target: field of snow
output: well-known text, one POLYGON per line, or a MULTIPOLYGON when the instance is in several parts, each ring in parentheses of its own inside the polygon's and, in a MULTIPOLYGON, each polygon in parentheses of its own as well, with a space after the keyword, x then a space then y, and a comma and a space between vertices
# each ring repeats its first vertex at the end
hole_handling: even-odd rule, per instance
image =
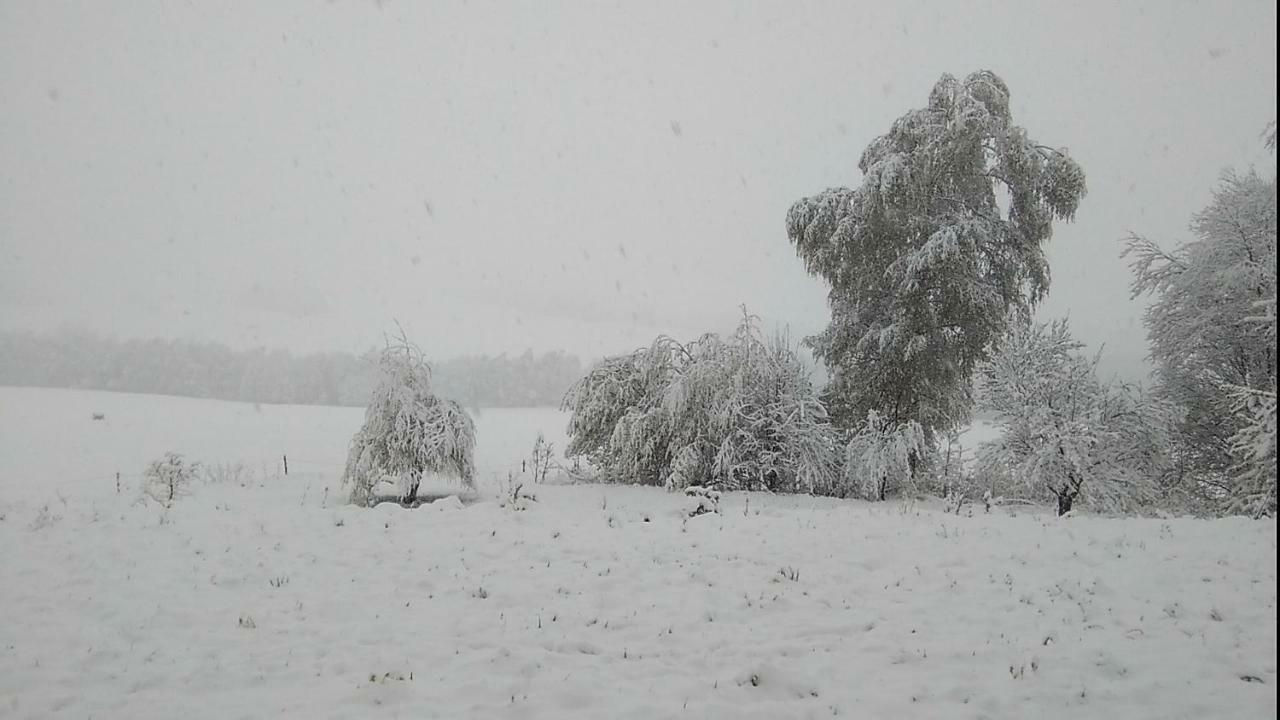
POLYGON ((450 498, 409 511, 390 504, 364 510, 342 505, 337 486, 347 441, 362 419, 359 409, 267 406, 93 392, 0 388, 0 696, 0 718, 318 718, 819 718, 1260 718, 1276 716, 1276 522, 1065 518, 1019 509, 955 516, 924 505, 726 494, 721 513, 685 519, 681 498, 652 488, 547 485, 521 510, 499 502, 501 480, 528 452, 539 429, 562 448, 564 418, 552 410, 490 410, 478 419, 481 500, 466 506, 450 498), (138 473, 166 449, 221 469, 167 509, 140 499, 138 473))

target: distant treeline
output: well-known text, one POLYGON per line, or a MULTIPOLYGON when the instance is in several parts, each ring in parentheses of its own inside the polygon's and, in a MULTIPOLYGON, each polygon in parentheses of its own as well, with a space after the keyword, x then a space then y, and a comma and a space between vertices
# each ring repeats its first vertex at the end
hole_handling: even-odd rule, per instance
MULTIPOLYGON (((367 403, 374 380, 376 349, 359 355, 333 352, 296 356, 285 350, 254 349, 241 352, 220 344, 175 340, 118 340, 75 331, 44 334, 0 330, 0 385, 58 387, 174 395, 267 403, 362 406, 367 403)), ((564 393, 585 372, 579 358, 557 351, 538 355, 528 351, 518 356, 469 356, 433 363, 433 378, 438 393, 472 407, 515 407, 558 406, 564 393)))

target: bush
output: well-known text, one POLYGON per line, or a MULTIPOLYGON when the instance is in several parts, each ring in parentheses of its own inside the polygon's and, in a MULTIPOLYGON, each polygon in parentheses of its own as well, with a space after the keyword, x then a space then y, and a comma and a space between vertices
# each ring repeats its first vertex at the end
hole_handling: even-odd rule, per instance
POLYGON ((683 510, 686 517, 693 517, 708 513, 720 513, 719 504, 721 493, 713 489, 695 485, 686 487, 684 491, 686 499, 683 510))
POLYGON ((915 478, 923 476, 925 462, 932 457, 933 448, 927 441, 924 430, 919 423, 910 420, 895 426, 875 411, 868 411, 866 422, 854 433, 845 449, 844 473, 846 486, 857 490, 866 499, 885 500, 890 490, 906 491, 915 488, 915 478))
POLYGON ((181 495, 187 494, 199 471, 200 464, 186 461, 182 455, 174 452, 166 452, 162 457, 151 462, 143 473, 143 483, 142 488, 145 495, 159 502, 166 507, 171 507, 175 499, 181 495))
POLYGON ((567 457, 584 456, 602 472, 603 479, 665 486, 672 489, 711 484, 726 490, 766 490, 780 492, 836 492, 839 481, 840 441, 801 361, 784 335, 765 343, 756 325, 756 318, 745 314, 736 332, 726 339, 710 333, 687 345, 665 336, 658 337, 650 347, 600 361, 567 395, 563 408, 571 412, 567 457))

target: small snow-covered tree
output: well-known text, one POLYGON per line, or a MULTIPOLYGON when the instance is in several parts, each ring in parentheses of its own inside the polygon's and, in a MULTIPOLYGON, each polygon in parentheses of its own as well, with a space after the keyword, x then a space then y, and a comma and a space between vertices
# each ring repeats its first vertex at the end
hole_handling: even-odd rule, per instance
POLYGON ((1085 192, 1085 173, 1064 149, 1053 149, 1036 142, 1012 120, 1009 89, 996 74, 983 70, 960 80, 945 74, 934 86, 925 107, 909 111, 866 147, 858 164, 863 176, 860 187, 831 189, 794 203, 787 216, 788 236, 809 271, 829 282, 830 323, 824 332, 808 341, 831 373, 824 396, 838 425, 849 429, 864 425, 870 411, 892 426, 916 422, 932 446, 935 432, 952 428, 969 418, 971 375, 992 344, 1004 335, 1012 318, 1025 317, 1049 289, 1049 268, 1043 245, 1051 237, 1054 220, 1071 220, 1085 192))
POLYGON ((689 361, 688 352, 679 342, 666 336, 660 336, 647 348, 641 348, 629 354, 606 358, 598 363, 566 393, 561 409, 569 411, 567 457, 583 457, 604 473, 605 480, 634 482, 645 484, 662 484, 671 461, 666 452, 670 432, 660 412, 662 394, 679 368, 689 361))
POLYGON ((188 492, 200 470, 199 464, 187 461, 182 454, 167 451, 163 456, 149 463, 143 474, 142 489, 144 494, 169 508, 178 497, 188 492))
MULTIPOLYGON (((712 462, 712 473, 725 489, 765 489, 778 492, 833 493, 838 491, 840 455, 838 437, 802 363, 786 334, 775 335, 767 342, 760 337, 755 318, 744 313, 744 318, 733 335, 722 345, 708 342, 706 355, 695 364, 695 371, 686 377, 711 389, 710 416, 722 434, 712 462)), ((675 395, 680 397, 679 383, 687 378, 678 378, 675 395)))
POLYGON ((785 336, 763 341, 754 318, 746 315, 731 337, 708 334, 686 345, 663 335, 648 348, 600 362, 567 394, 563 408, 570 410, 568 456, 586 456, 609 479, 679 488, 715 483, 724 489, 764 489, 787 492, 835 492, 839 481, 839 441, 803 365, 785 336))
POLYGON ((1078 497, 1104 510, 1131 510, 1153 500, 1161 478, 1169 469, 1169 428, 1174 417, 1169 405, 1135 387, 1101 383, 1096 374, 1097 357, 1090 359, 1078 353, 1083 345, 1072 338, 1065 320, 1047 324, 1028 324, 1011 332, 989 362, 978 371, 984 410, 994 413, 1003 432, 999 439, 980 446, 978 471, 1010 475, 1035 492, 1047 492, 1056 498, 1059 515, 1070 511, 1078 497))
POLYGON ((459 403, 436 396, 432 390, 430 367, 419 350, 402 337, 397 343, 389 343, 378 358, 379 377, 366 410, 364 424, 352 439, 343 478, 344 485, 350 485, 352 502, 364 505, 372 501, 374 487, 386 476, 394 476, 402 482, 402 502, 408 504, 415 501, 424 472, 443 473, 457 477, 468 488, 474 488, 474 463, 475 429, 473 420, 459 403))
POLYGON ((539 432, 536 438, 529 460, 529 464, 532 475, 532 480, 535 484, 544 482, 550 469, 554 451, 554 444, 547 442, 543 434, 539 432))
POLYGON ((917 473, 916 465, 929 454, 930 450, 923 427, 915 421, 892 423, 872 409, 862 426, 854 432, 845 449, 844 474, 846 487, 856 488, 864 498, 884 501, 891 490, 905 490, 913 487, 917 473))

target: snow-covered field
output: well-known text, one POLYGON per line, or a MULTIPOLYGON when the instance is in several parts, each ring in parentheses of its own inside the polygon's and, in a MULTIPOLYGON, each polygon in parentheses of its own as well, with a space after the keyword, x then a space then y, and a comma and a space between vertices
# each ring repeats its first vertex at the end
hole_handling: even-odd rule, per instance
POLYGON ((920 506, 734 494, 724 497, 721 514, 683 519, 680 498, 648 487, 542 486, 524 511, 498 503, 498 482, 526 456, 539 429, 563 448, 563 417, 553 411, 490 410, 478 419, 478 461, 485 499, 465 506, 449 499, 411 511, 387 504, 371 510, 343 506, 336 486, 347 441, 362 419, 359 409, 267 406, 88 392, 0 387, 0 718, 476 717, 1215 718, 1276 717, 1276 526, 1275 522, 1059 518, 1024 510, 958 517, 920 506), (202 482, 169 510, 139 500, 138 472, 167 449, 211 465, 245 463, 218 482, 202 482))

